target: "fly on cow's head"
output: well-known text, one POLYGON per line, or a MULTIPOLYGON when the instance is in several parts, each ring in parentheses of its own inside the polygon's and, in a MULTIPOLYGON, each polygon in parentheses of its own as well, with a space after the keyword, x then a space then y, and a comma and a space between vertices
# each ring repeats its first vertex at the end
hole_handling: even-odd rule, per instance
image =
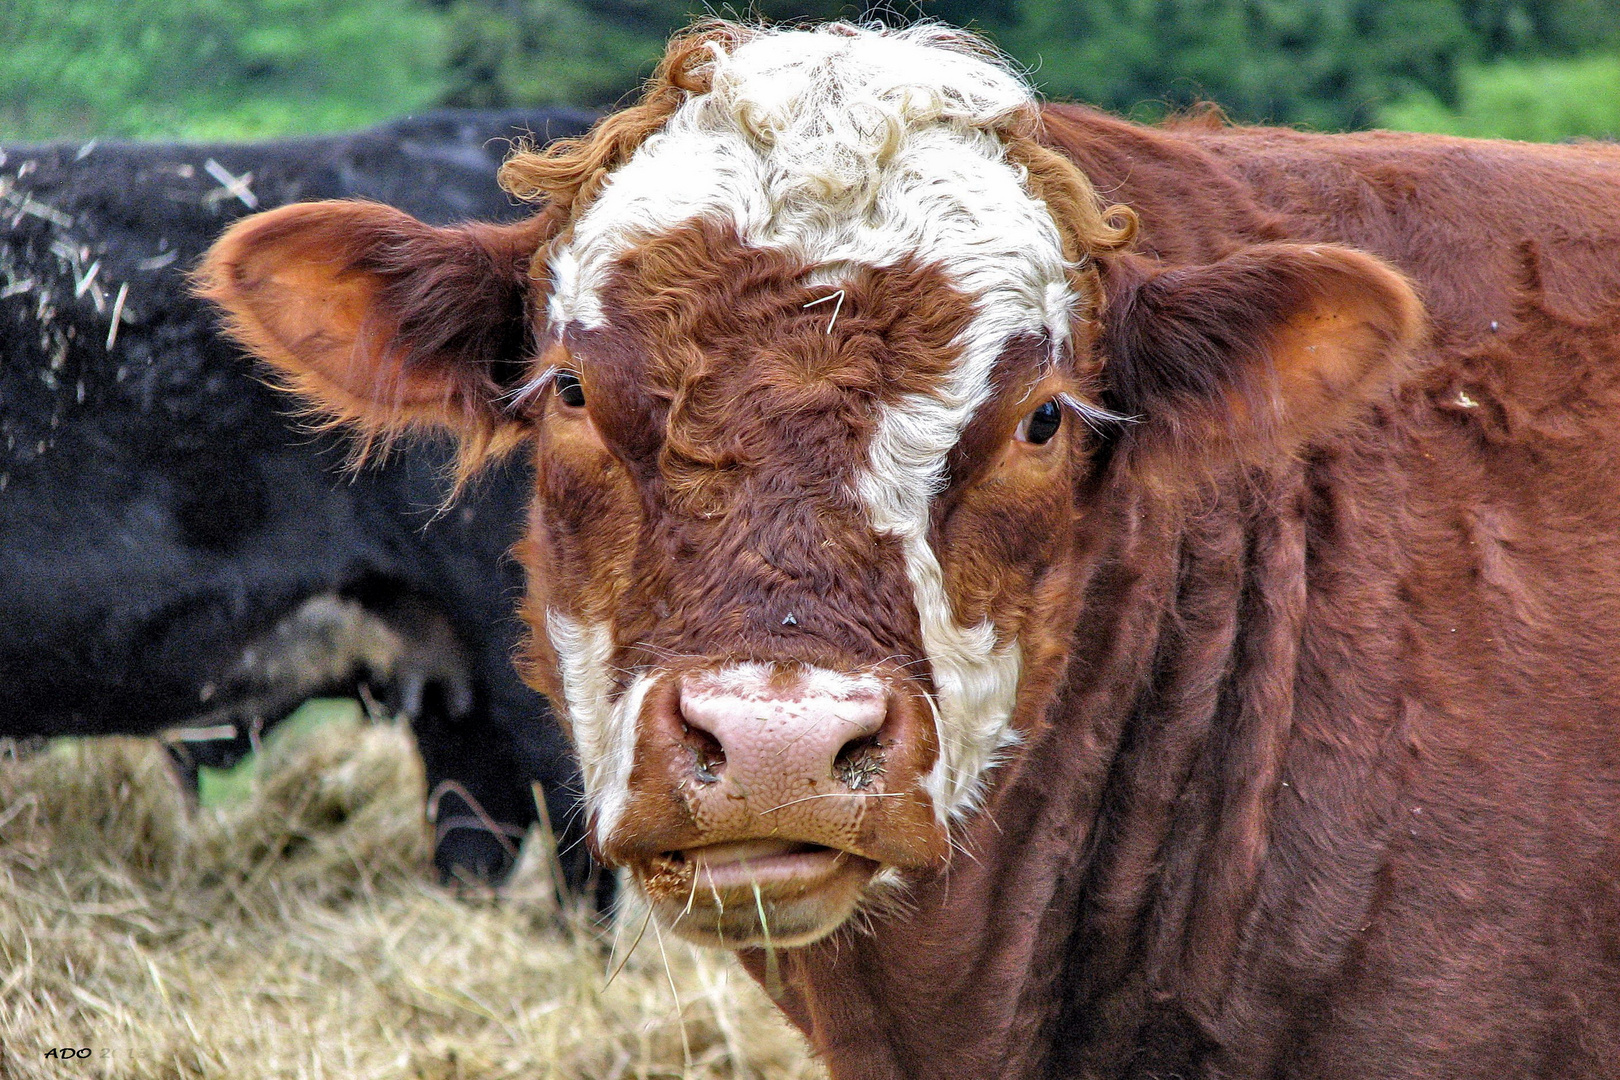
POLYGON ((491 447, 534 445, 537 496, 521 556, 529 572, 527 672, 566 715, 580 756, 595 850, 631 872, 666 922, 694 939, 732 946, 809 943, 842 925, 864 896, 946 867, 957 823, 978 811, 997 766, 1046 715, 1064 671, 1085 575, 1080 523, 1107 485, 1191 474, 1212 460, 1284 452, 1383 382, 1419 320, 1409 289, 1376 259, 1341 249, 1259 245, 1207 266, 1165 270, 1125 253, 1135 219, 1101 205, 1081 171, 1040 141, 1039 108, 1026 85, 972 36, 938 27, 778 31, 716 25, 677 38, 639 104, 604 120, 589 136, 509 159, 502 182, 544 208, 522 226, 433 229, 374 204, 318 204, 273 211, 233 228, 202 273, 239 337, 328 413, 386 437, 417 423, 461 431, 471 461, 491 447))

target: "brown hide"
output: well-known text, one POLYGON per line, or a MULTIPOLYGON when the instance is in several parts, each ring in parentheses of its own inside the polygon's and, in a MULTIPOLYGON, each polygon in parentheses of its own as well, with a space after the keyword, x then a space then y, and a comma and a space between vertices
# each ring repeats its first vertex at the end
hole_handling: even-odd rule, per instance
MULTIPOLYGON (((988 804, 947 873, 917 884, 906 912, 780 957, 784 1006, 840 1077, 1598 1077, 1620 1072, 1620 429, 1620 148, 1487 143, 1384 133, 1324 136, 1270 129, 1142 128, 1079 108, 1048 108, 1048 135, 1106 194, 1141 215, 1140 252, 1166 266, 1206 263, 1258 241, 1332 242, 1374 253, 1412 277, 1430 310, 1433 340, 1403 384, 1360 421, 1284 462, 1227 470, 1203 489, 1142 482, 1121 457, 1083 493, 1087 574, 1059 700, 1016 758, 994 776, 988 804)), ((744 957, 763 976, 764 955, 744 957)))

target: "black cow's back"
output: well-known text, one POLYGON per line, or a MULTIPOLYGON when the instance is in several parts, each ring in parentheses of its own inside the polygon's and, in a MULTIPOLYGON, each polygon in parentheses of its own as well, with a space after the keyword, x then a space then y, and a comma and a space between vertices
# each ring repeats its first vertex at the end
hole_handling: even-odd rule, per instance
POLYGON ((271 724, 304 697, 370 685, 412 716, 440 809, 443 865, 496 872, 507 857, 484 819, 513 834, 534 819, 530 780, 544 784, 555 822, 572 819, 573 764, 542 700, 518 682, 509 660, 519 632, 512 612, 521 577, 505 554, 518 535, 528 483, 521 462, 496 468, 444 513, 449 446, 428 441, 397 449, 387 461, 347 476, 340 440, 311 434, 290 417, 291 401, 263 384, 249 362, 218 333, 215 314, 190 295, 187 273, 227 224, 253 210, 309 199, 366 197, 395 205, 430 223, 513 219, 529 211, 499 190, 493 176, 511 138, 532 132, 538 141, 584 130, 588 114, 557 112, 431 113, 351 135, 229 145, 101 143, 3 146, 0 182, 0 735, 147 732, 189 724, 271 724))

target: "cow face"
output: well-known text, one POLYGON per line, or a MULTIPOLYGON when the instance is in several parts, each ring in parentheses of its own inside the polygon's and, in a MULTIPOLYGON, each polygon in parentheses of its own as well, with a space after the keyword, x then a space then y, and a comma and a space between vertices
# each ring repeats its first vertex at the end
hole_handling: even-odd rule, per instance
POLYGON ((590 138, 508 162, 508 186, 549 200, 533 222, 508 229, 431 229, 377 206, 327 204, 276 211, 233 229, 202 272, 241 337, 327 412, 386 436, 418 422, 453 427, 474 449, 532 441, 537 495, 522 558, 529 571, 530 675, 568 717, 583 768, 593 844, 606 861, 628 867, 665 922, 693 939, 732 946, 809 943, 843 924, 863 899, 948 863, 953 828, 977 809, 996 768, 1052 704, 1086 567, 1076 539, 1098 493, 1102 437, 1119 482, 1159 482, 1211 461, 1285 452, 1380 386, 1419 322, 1409 289, 1376 259, 1343 250, 1266 245, 1207 267, 1162 271, 1123 254, 1129 214, 1104 214, 1079 171, 1030 137, 1034 104, 1026 87, 965 37, 938 29, 754 32, 726 26, 676 42, 641 105, 606 120, 590 138), (1140 422, 1122 434, 1104 401, 1140 422))
POLYGON ((600 324, 569 323, 547 350, 537 392, 538 502, 525 557, 534 584, 528 602, 539 680, 568 707, 586 771, 594 834, 605 858, 634 867, 647 890, 700 933, 744 942, 761 933, 760 902, 776 937, 792 942, 835 926, 879 867, 927 867, 946 857, 949 820, 971 806, 987 767, 1016 737, 1011 723, 1026 632, 1051 634, 1051 606, 1035 602, 1072 529, 1072 467, 1087 445, 1059 397, 1082 392, 1041 331, 1009 338, 971 389, 956 388, 976 307, 936 264, 905 258, 823 284, 793 255, 747 244, 730 228, 696 224, 675 228, 624 253, 602 286, 600 324))

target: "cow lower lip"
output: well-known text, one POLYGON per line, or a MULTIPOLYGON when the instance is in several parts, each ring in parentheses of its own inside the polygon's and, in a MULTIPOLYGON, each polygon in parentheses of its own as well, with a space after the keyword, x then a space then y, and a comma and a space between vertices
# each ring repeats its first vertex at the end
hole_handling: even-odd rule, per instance
POLYGON ((793 947, 819 940, 840 926, 854 910, 864 889, 881 867, 876 861, 845 851, 819 845, 771 839, 724 843, 668 852, 638 867, 637 875, 644 891, 667 925, 694 943, 733 949, 760 946, 793 947))
POLYGON ((692 864, 699 888, 729 889, 778 886, 798 884, 809 885, 835 871, 840 864, 857 857, 846 852, 814 844, 767 840, 757 840, 712 845, 671 853, 667 858, 692 864))

